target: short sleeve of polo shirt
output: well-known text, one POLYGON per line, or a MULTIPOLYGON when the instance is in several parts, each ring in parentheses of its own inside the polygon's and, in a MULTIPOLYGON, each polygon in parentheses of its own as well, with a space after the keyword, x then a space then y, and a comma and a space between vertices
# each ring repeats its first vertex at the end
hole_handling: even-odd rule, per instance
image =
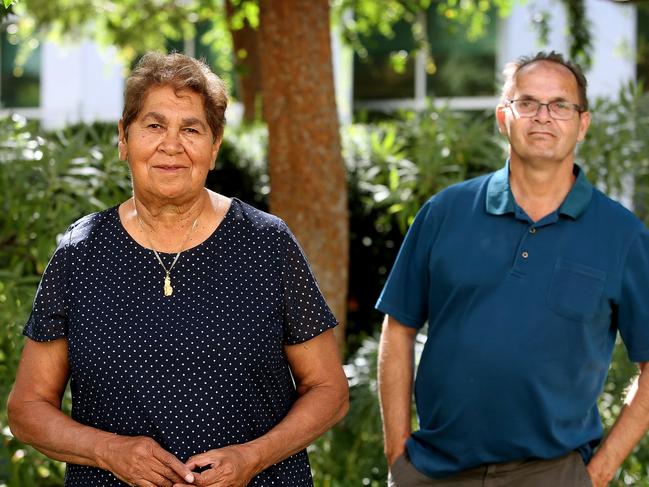
POLYGON ((382 292, 376 304, 378 310, 389 315, 404 325, 415 328, 421 328, 428 318, 429 273, 429 256, 435 229, 433 218, 433 197, 425 203, 419 211, 407 233, 382 292))
POLYGON ((618 328, 628 351, 630 360, 637 362, 644 362, 649 361, 649 230, 644 226, 639 235, 635 238, 628 251, 622 274, 622 286, 620 300, 618 304, 618 328))
POLYGON ((69 252, 69 245, 72 226, 62 238, 58 247, 49 262, 41 279, 35 296, 31 314, 23 330, 24 335, 36 341, 50 341, 67 336, 68 300, 69 252))
POLYGON ((284 258, 281 271, 284 290, 284 341, 288 344, 295 344, 304 342, 336 326, 337 322, 325 300, 320 290, 306 258, 300 246, 292 233, 284 223, 280 229, 284 248, 284 258))

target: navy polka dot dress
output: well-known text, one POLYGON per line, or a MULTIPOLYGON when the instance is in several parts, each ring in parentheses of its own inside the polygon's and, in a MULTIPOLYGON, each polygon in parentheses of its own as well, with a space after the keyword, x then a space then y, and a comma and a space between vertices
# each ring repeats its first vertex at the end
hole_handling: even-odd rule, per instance
MULTIPOLYGON (((171 274, 174 295, 166 298, 163 293, 164 271, 152 252, 136 243, 121 226, 117 207, 79 219, 64 235, 42 278, 24 335, 40 342, 68 338, 73 403, 72 418, 81 423, 119 434, 150 436, 184 462, 192 455, 228 445, 249 441, 266 433, 286 415, 297 397, 282 345, 302 343, 337 325, 320 292, 303 254, 291 232, 281 220, 234 199, 223 221, 211 236, 201 244, 182 253, 171 274)), ((249 486, 312 486, 312 482, 306 450, 300 452, 258 474, 249 486)), ((110 473, 97 468, 67 465, 65 486, 94 487, 125 485, 110 473)), ((168 269, 175 254, 160 254, 168 269)))

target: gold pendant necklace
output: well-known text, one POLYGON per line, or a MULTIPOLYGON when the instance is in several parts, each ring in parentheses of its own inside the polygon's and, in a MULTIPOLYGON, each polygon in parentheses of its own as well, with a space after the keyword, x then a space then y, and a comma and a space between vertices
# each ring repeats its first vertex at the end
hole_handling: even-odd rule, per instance
POLYGON ((167 271, 165 268, 166 274, 164 280, 164 285, 163 289, 165 297, 166 296, 171 296, 173 292, 173 288, 171 287, 170 272, 171 268, 167 271))
POLYGON ((197 217, 194 221, 191 228, 187 234, 184 240, 175 256, 171 266, 167 269, 162 260, 159 254, 153 245, 145 229, 142 221, 138 213, 137 215, 138 223, 148 242, 158 261, 165 271, 163 290, 164 296, 168 297, 173 294, 173 288, 171 285, 171 280, 170 273, 177 262, 181 253, 182 253, 184 247, 197 225, 199 218, 197 217))

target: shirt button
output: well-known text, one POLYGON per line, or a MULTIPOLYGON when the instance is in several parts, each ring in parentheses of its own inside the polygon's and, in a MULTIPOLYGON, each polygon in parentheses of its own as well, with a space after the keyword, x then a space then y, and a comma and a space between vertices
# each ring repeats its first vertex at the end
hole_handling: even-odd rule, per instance
POLYGON ((527 251, 523 251, 521 255, 523 257, 521 258, 527 259, 529 257, 529 253, 527 251))
POLYGON ((536 229, 537 228, 533 227, 529 229, 529 233, 534 234, 536 233, 536 229))

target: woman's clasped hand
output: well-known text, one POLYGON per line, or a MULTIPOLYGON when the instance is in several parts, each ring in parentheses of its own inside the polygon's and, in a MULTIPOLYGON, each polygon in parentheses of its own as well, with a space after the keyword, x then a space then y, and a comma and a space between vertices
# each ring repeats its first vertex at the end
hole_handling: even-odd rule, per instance
POLYGON ((188 487, 192 486, 211 487, 240 487, 247 486, 251 480, 258 472, 260 461, 259 456, 254 449, 244 445, 235 445, 213 450, 192 457, 187 461, 187 466, 193 469, 200 468, 202 472, 194 474, 195 478, 194 483, 180 482, 173 487, 188 487))
POLYGON ((117 478, 130 485, 135 485, 139 487, 168 487, 185 482, 191 485, 195 480, 195 474, 193 474, 190 466, 183 463, 172 454, 165 450, 155 441, 149 437, 139 436, 133 437, 116 435, 111 439, 103 442, 97 446, 100 467, 113 473, 117 478))

